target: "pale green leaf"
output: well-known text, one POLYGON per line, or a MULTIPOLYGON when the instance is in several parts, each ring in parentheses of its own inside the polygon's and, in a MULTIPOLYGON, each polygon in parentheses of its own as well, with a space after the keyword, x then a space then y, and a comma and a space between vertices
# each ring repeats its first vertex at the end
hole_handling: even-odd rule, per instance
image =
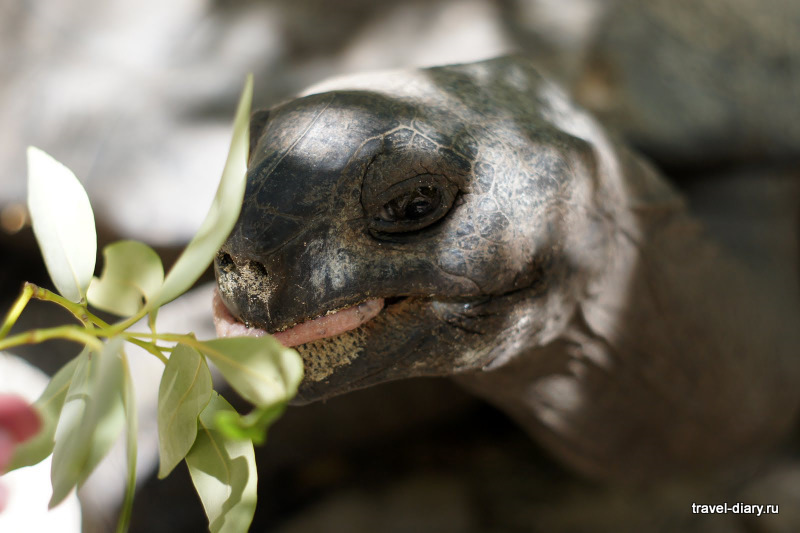
POLYGON ((215 365, 229 384, 243 397, 258 407, 269 407, 278 402, 286 402, 295 395, 303 374, 303 365, 302 360, 295 350, 285 347, 271 336, 262 337, 233 337, 204 341, 197 346, 215 365))
POLYGON ((103 249, 104 265, 101 277, 92 279, 87 296, 90 304, 99 309, 122 316, 132 316, 142 308, 145 300, 151 300, 161 287, 164 281, 164 272, 160 257, 152 248, 141 242, 128 240, 112 243, 103 249))
POLYGON ((222 245, 233 228, 238 218, 244 196, 249 145, 249 124, 253 87, 252 75, 249 75, 240 99, 234 120, 233 135, 227 159, 217 191, 209 211, 198 232, 172 267, 153 305, 161 306, 188 290, 209 266, 217 251, 222 245))
POLYGON ((211 533, 242 533, 248 531, 254 515, 257 496, 257 475, 253 445, 250 441, 233 440, 227 438, 212 425, 218 413, 234 411, 232 407, 218 393, 213 393, 212 398, 198 420, 198 433, 194 445, 186 457, 186 461, 193 482, 207 514, 211 533))
POLYGON ((56 430, 51 473, 53 492, 49 507, 57 505, 69 494, 72 488, 83 483, 100 461, 108 452, 124 426, 125 417, 121 394, 124 372, 120 356, 122 340, 118 337, 108 342, 101 352, 84 351, 79 358, 72 382, 69 388, 56 430))
MULTIPOLYGON (((77 483, 84 461, 76 457, 79 451, 89 447, 90 436, 84 436, 80 434, 81 422, 88 408, 88 394, 91 357, 89 349, 85 349, 78 358, 78 364, 74 373, 57 426, 55 436, 55 443, 51 468, 51 479, 53 490, 50 505, 51 507, 62 501, 77 483)), ((98 354, 91 354, 96 360, 98 354)))
POLYGON ((94 271, 97 246, 96 229, 92 210, 87 194, 74 174, 66 167, 41 150, 30 146, 27 151, 28 163, 28 207, 32 222, 32 226, 48 272, 59 293, 73 302, 79 302, 84 298, 94 271))
POLYGON ((228 437, 237 440, 251 440, 256 446, 265 442, 268 429, 285 411, 286 403, 280 402, 269 407, 253 409, 249 414, 243 416, 235 412, 226 411, 218 413, 215 423, 217 428, 228 437))
POLYGON ((15 450, 8 471, 39 463, 52 453, 54 445, 54 437, 58 421, 65 399, 79 361, 80 355, 66 364, 53 376, 42 394, 33 405, 39 414, 42 422, 41 430, 31 439, 19 445, 15 450))
POLYGON ((105 349, 103 353, 109 353, 105 366, 101 364, 97 374, 98 378, 94 384, 92 396, 97 400, 92 402, 92 408, 87 419, 84 423, 83 435, 93 430, 93 437, 86 464, 78 480, 78 487, 82 486, 85 481, 108 453, 120 435, 125 425, 126 420, 122 394, 124 373, 119 355, 122 343, 121 341, 115 354, 112 349, 105 349))
POLYGON ((125 496, 118 521, 117 533, 123 533, 128 530, 132 513, 134 494, 135 496, 136 482, 137 444, 138 424, 135 392, 127 358, 123 351, 122 360, 124 374, 123 379, 123 404, 125 412, 126 426, 127 483, 125 496))
POLYGON ((162 478, 168 475, 177 464, 184 458, 191 448, 195 440, 197 432, 197 418, 208 403, 212 393, 212 378, 204 357, 196 350, 183 344, 178 344, 173 351, 167 363, 160 383, 158 401, 158 423, 160 464, 158 476, 162 478))

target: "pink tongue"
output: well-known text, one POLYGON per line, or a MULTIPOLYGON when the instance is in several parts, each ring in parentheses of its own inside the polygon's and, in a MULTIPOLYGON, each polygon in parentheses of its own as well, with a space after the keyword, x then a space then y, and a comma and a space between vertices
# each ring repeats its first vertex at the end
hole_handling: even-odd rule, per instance
MULTIPOLYGON (((295 346, 319 339, 334 336, 356 328, 377 315, 383 307, 384 303, 383 298, 368 300, 358 305, 353 306, 298 324, 286 330, 273 334, 275 338, 287 347, 295 346)), ((260 337, 266 334, 265 330, 258 328, 248 327, 234 318, 227 309, 215 289, 213 300, 214 323, 219 337, 248 336, 260 337)))

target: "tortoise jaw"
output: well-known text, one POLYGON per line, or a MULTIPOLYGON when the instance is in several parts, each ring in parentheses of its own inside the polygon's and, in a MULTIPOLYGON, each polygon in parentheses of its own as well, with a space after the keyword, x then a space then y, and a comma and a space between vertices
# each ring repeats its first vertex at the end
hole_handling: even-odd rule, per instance
MULTIPOLYGON (((375 317, 383 308, 384 300, 380 298, 366 300, 361 303, 337 310, 332 310, 323 315, 313 319, 301 322, 284 330, 273 333, 274 337, 286 347, 292 347, 316 340, 334 336, 356 328, 375 317)), ((268 334, 264 329, 256 327, 250 327, 235 318, 226 307, 219 294, 215 289, 213 300, 214 322, 219 337, 245 336, 259 337, 268 334)))

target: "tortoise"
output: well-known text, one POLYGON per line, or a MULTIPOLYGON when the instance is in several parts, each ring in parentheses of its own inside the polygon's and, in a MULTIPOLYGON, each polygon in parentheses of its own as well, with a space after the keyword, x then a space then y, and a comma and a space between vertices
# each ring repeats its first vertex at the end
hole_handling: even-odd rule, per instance
POLYGON ((649 162, 617 139, 524 57, 510 56, 475 63, 345 77, 320 84, 295 99, 253 115, 247 188, 239 221, 214 262, 219 291, 213 306, 219 335, 272 333, 301 354, 307 371, 296 402, 310 402, 390 380, 418 376, 449 376, 506 412, 559 459, 582 474, 601 479, 633 481, 700 472, 728 473, 775 446, 791 428, 798 411, 800 316, 797 303, 714 240, 690 212, 683 197, 649 162))

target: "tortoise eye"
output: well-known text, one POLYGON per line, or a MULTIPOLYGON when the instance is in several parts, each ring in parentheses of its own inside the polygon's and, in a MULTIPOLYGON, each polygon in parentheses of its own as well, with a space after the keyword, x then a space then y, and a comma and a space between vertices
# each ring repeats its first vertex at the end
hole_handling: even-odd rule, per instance
POLYGON ((442 196, 439 190, 430 186, 423 186, 407 192, 399 196, 392 199, 383 206, 378 216, 379 219, 386 222, 396 222, 417 221, 423 219, 437 209, 442 203, 442 196))
POLYGON ((410 232, 422 229, 434 223, 446 215, 453 203, 458 188, 449 182, 442 175, 421 175, 397 184, 386 191, 377 199, 370 224, 370 229, 379 233, 397 233, 410 232))

